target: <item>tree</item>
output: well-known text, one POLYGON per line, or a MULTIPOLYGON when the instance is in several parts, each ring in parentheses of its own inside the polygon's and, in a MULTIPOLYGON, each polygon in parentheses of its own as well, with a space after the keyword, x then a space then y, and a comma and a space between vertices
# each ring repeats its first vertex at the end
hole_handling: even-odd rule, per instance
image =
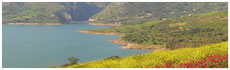
POLYGON ((77 64, 80 59, 79 59, 76 57, 72 56, 67 59, 70 61, 70 65, 72 65, 77 64))

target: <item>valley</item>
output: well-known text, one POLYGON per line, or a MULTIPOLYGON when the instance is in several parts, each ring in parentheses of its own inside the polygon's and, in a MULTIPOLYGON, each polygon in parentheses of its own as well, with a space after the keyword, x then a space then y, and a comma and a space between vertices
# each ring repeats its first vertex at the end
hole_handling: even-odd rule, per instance
POLYGON ((3 2, 2 12, 3 38, 3 67, 6 68, 80 68, 228 68, 228 2, 149 2, 43 2, 3 2))

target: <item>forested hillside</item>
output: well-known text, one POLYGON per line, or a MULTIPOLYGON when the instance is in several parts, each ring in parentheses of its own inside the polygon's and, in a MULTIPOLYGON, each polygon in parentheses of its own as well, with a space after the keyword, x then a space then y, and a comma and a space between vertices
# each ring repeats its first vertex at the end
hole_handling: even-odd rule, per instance
POLYGON ((117 27, 103 29, 87 30, 91 32, 108 33, 119 33, 124 34, 126 35, 122 37, 122 40, 138 44, 149 45, 162 45, 167 47, 168 48, 173 49, 185 47, 194 47, 204 45, 206 44, 217 43, 228 40, 228 13, 226 12, 208 12, 210 13, 199 14, 191 16, 176 18, 166 20, 158 21, 146 21, 142 23, 117 27))
POLYGON ((2 11, 3 17, 3 22, 7 23, 24 22, 32 23, 33 22, 35 23, 50 22, 56 23, 61 22, 59 17, 56 14, 56 12, 61 10, 65 7, 57 3, 23 3, 17 2, 19 3, 3 3, 3 13, 2 11))
POLYGON ((177 2, 169 3, 165 3, 167 2, 162 3, 158 2, 135 2, 114 2, 110 4, 104 9, 104 10, 90 18, 91 23, 100 24, 132 24, 139 23, 143 21, 150 20, 167 20, 167 18, 175 17, 179 17, 190 16, 194 14, 204 13, 208 12, 219 11, 226 11, 228 10, 227 5, 228 7, 228 4, 223 2, 222 4, 221 2, 215 3, 211 3, 205 2, 207 3, 187 2, 181 2, 175 3, 177 2))
POLYGON ((99 3, 101 2, 95 3, 90 3, 82 2, 76 3, 70 2, 72 3, 65 2, 61 3, 49 2, 28 2, 29 3, 21 2, 4 2, 3 5, 3 13, 2 11, 3 17, 3 22, 6 23, 69 23, 72 21, 83 21, 88 20, 88 18, 99 12, 105 8, 109 3, 99 3))
POLYGON ((8 2, 4 2, 3 5, 3 22, 6 23, 69 23, 73 21, 85 21, 89 19, 90 23, 101 24, 134 24, 142 22, 148 20, 167 20, 168 18, 175 17, 179 17, 190 16, 194 14, 196 14, 214 11, 226 11, 227 9, 228 4, 226 3, 195 3, 182 3, 184 2, 176 3, 161 3, 155 2, 151 3, 151 2, 147 3, 143 2, 138 3, 128 2, 114 2, 110 3, 104 2, 70 2, 54 3, 56 2, 48 3, 50 2, 44 3, 39 2, 35 3, 26 3, 18 2, 12 3, 8 2))

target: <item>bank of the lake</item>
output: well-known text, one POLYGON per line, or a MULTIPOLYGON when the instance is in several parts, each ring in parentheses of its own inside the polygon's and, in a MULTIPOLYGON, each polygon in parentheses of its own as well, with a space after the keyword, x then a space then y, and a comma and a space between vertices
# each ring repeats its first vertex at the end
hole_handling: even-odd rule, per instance
POLYGON ((61 23, 6 23, 4 24, 15 25, 64 25, 61 23))
POLYGON ((77 32, 89 34, 95 34, 110 35, 118 35, 120 38, 112 40, 108 40, 108 41, 118 44, 123 45, 125 45, 119 48, 126 49, 131 49, 144 50, 148 50, 157 51, 166 50, 168 49, 164 46, 160 45, 145 45, 137 44, 125 41, 121 39, 122 36, 126 36, 124 34, 118 33, 106 33, 94 32, 87 30, 77 30, 77 32))
POLYGON ((142 54, 138 54, 126 57, 118 58, 103 59, 99 60, 82 63, 77 64, 73 65, 67 66, 67 68, 207 68, 228 68, 228 42, 220 42, 222 43, 211 44, 198 47, 194 48, 182 48, 174 50, 168 50, 162 51, 150 52, 142 54))
POLYGON ((92 22, 88 23, 91 25, 95 25, 106 26, 121 26, 123 24, 119 23, 106 23, 108 24, 100 23, 90 23, 92 22))

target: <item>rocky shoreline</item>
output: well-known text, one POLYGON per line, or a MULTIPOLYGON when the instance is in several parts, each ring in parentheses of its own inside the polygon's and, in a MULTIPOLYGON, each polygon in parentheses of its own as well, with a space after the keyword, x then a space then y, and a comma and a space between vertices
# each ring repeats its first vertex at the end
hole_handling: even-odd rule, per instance
POLYGON ((110 35, 118 35, 121 36, 119 37, 124 36, 124 34, 114 33, 102 33, 94 32, 90 32, 86 30, 79 30, 75 32, 78 32, 88 34, 97 34, 110 35))
POLYGON ((88 23, 91 25, 95 25, 108 26, 120 26, 122 25, 117 23, 116 25, 116 23, 114 24, 109 24, 97 23, 88 23))
MULTIPOLYGON (((131 49, 146 50, 151 50, 155 51, 166 50, 168 49, 164 46, 160 45, 144 45, 136 44, 128 42, 125 41, 120 38, 118 39, 112 40, 108 40, 108 41, 118 44, 123 45, 125 45, 119 48, 126 49, 131 49)), ((119 35, 120 37, 124 36, 124 34, 112 33, 104 33, 90 32, 86 30, 78 30, 77 32, 89 34, 96 34, 111 35, 119 35)))
POLYGON ((6 23, 4 24, 15 25, 64 25, 61 23, 6 23))

